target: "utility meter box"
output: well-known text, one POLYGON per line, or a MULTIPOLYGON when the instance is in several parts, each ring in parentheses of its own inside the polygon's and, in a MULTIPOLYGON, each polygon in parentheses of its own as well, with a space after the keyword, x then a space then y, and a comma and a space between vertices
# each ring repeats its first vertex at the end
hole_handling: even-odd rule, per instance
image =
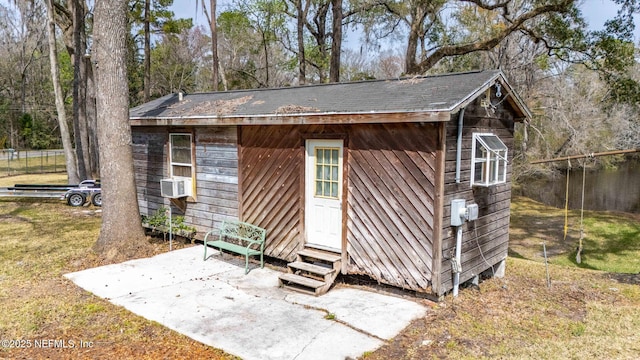
POLYGON ((465 211, 466 213, 465 204, 465 199, 454 199, 451 203, 451 226, 461 226, 465 220, 465 211))
POLYGON ((467 221, 473 221, 478 219, 478 205, 476 204, 468 204, 466 208, 466 212, 465 216, 467 221))
POLYGON ((466 205, 465 199, 454 199, 451 203, 451 226, 461 226, 466 221, 473 221, 478 219, 478 204, 470 204, 466 205))

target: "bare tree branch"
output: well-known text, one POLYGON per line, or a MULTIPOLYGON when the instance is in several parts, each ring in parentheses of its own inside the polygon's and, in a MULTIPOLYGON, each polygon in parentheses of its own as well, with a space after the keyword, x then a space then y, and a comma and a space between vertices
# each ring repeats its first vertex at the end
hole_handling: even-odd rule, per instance
MULTIPOLYGON (((413 74, 425 72, 435 65, 437 62, 446 57, 452 56, 463 55, 477 51, 490 50, 496 46, 511 33, 520 29, 528 21, 537 17, 545 14, 564 11, 570 6, 575 3, 575 0, 565 0, 555 4, 551 4, 538 7, 527 12, 514 19, 512 23, 492 37, 488 39, 482 39, 468 44, 450 45, 440 47, 422 61, 418 63, 411 63, 416 61, 412 59, 407 61, 407 73, 413 74)), ((474 3, 475 0, 468 0, 474 3)))

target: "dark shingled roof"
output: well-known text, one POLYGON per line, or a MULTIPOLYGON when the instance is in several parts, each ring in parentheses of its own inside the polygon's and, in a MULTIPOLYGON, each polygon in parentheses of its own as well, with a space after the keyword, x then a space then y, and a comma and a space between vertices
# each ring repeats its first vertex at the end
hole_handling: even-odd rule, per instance
POLYGON ((370 114, 383 113, 452 113, 457 111, 497 82, 501 83, 504 96, 512 95, 509 99, 520 117, 529 117, 529 112, 521 99, 514 93, 500 70, 493 70, 430 76, 420 76, 411 78, 314 85, 281 88, 186 94, 180 102, 178 94, 171 94, 130 109, 130 119, 141 120, 140 125, 146 120, 210 119, 214 124, 216 119, 268 117, 292 115, 370 114))

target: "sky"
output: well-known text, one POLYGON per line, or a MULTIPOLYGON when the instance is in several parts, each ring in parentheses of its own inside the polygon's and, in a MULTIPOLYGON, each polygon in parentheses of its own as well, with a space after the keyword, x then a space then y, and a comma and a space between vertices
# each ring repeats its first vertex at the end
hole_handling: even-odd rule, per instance
MULTIPOLYGON (((593 29, 601 29, 605 21, 614 17, 617 11, 617 7, 615 3, 610 0, 584 0, 581 8, 586 19, 593 29)), ((171 9, 173 10, 177 17, 186 18, 190 17, 194 19, 194 23, 199 24, 206 24, 206 19, 201 10, 202 5, 202 1, 208 6, 210 1, 205 0, 174 0, 174 4, 171 9), (197 1, 198 11, 196 11, 196 3, 197 1)), ((218 0, 218 13, 225 10, 231 4, 233 0, 218 0)), ((637 44, 640 40, 640 17, 636 17, 635 41, 637 44)), ((357 42, 357 35, 352 39, 346 38, 347 42, 357 42)))

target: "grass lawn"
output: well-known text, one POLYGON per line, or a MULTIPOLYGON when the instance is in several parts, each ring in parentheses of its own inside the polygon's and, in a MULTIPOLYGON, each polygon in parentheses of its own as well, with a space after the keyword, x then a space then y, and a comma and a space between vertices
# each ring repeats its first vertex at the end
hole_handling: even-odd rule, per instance
MULTIPOLYGON (((463 288, 456 299, 449 296, 439 304, 429 303, 431 311, 375 352, 363 354, 364 359, 415 359, 448 358, 454 359, 501 358, 520 359, 583 358, 632 359, 640 353, 640 247, 640 219, 629 215, 590 212, 586 214, 583 260, 579 266, 574 262, 577 240, 576 213, 571 213, 571 232, 565 241, 562 236, 563 220, 562 211, 547 207, 525 198, 516 198, 513 203, 510 254, 505 279, 487 279, 477 288, 463 288), (542 245, 544 240, 549 253, 551 287, 547 287, 542 245), (615 275, 612 271, 628 273, 615 275)), ((230 355, 190 339, 86 292, 64 278, 63 274, 101 265, 91 248, 98 235, 101 219, 95 207, 71 208, 60 201, 24 200, 19 201, 0 198, 0 328, 0 358, 147 359, 169 358, 214 359, 230 359, 230 355), (35 340, 73 341, 74 348, 34 348, 35 340), (17 349, 11 340, 31 341, 31 348, 17 349), (80 340, 91 342, 92 347, 80 348, 80 340)), ((22 182, 55 182, 53 178, 41 181, 1 178, 0 187, 22 182)), ((166 243, 154 242, 153 254, 169 250, 166 243)))
POLYGON ((46 184, 63 185, 68 184, 68 179, 66 173, 50 173, 46 174, 29 174, 6 177, 0 177, 0 187, 10 187, 16 184, 46 184))
POLYGON ((49 151, 34 151, 30 151, 32 157, 28 157, 23 154, 19 159, 16 156, 13 160, 5 159, 0 160, 0 176, 6 176, 27 173, 65 172, 66 167, 65 156, 62 154, 49 151))
POLYGON ((569 212, 570 225, 568 235, 564 238, 564 212, 522 197, 517 197, 513 199, 510 234, 510 256, 507 260, 506 276, 502 279, 487 279, 477 288, 465 288, 455 300, 450 295, 442 302, 435 305, 425 318, 415 321, 397 337, 377 351, 363 357, 367 359, 496 359, 636 359, 640 353, 640 226, 640 216, 602 212, 585 212, 585 231, 581 265, 575 263, 575 252, 580 234, 579 212, 569 212), (542 242, 546 244, 550 262, 549 271, 551 286, 547 287, 542 242))
MULTIPOLYGON (((164 358, 219 359, 233 358, 219 350, 209 347, 168 329, 154 322, 148 321, 79 288, 61 275, 100 265, 98 257, 90 250, 98 235, 101 220, 100 215, 93 207, 72 208, 59 201, 26 200, 18 201, 0 198, 0 306, 2 312, 0 326, 0 359, 35 358, 102 359, 160 359, 164 358), (36 340, 52 346, 65 344, 74 348, 35 348, 36 340), (80 341, 91 342, 92 347, 80 348, 80 341), (20 345, 31 348, 15 348, 20 345)), ((169 246, 165 243, 155 243, 155 253, 167 251, 169 246)))
POLYGON ((528 198, 516 197, 512 204, 512 217, 510 233, 510 256, 515 257, 543 261, 543 250, 542 243, 545 241, 550 262, 554 264, 618 273, 640 273, 640 215, 606 212, 584 211, 584 230, 580 265, 576 261, 576 252, 580 238, 580 211, 569 211, 567 237, 564 236, 565 210, 545 206, 528 198))

